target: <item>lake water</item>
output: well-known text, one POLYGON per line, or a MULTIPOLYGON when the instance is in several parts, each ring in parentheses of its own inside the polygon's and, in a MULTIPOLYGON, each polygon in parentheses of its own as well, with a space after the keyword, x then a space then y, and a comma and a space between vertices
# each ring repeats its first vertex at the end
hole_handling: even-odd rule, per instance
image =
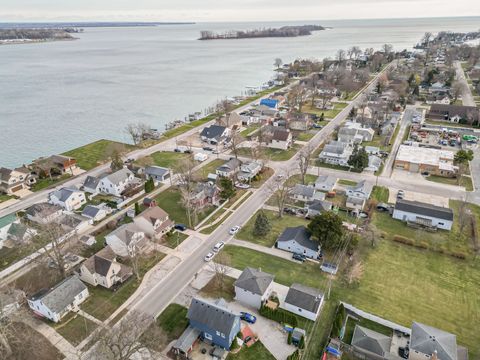
POLYGON ((129 141, 123 128, 130 122, 142 121, 162 130, 167 122, 204 109, 223 97, 239 95, 249 86, 259 86, 272 77, 274 59, 280 57, 285 63, 300 57, 306 58, 334 56, 338 48, 346 49, 354 45, 378 48, 385 43, 392 43, 396 49, 411 48, 426 31, 474 31, 479 29, 480 18, 464 18, 324 21, 317 21, 321 25, 333 27, 332 30, 315 32, 312 36, 293 38, 276 38, 206 41, 197 41, 200 29, 217 31, 288 25, 293 23, 224 23, 124 28, 86 28, 76 41, 0 46, 0 166, 14 167, 40 156, 62 152, 102 138, 129 141))

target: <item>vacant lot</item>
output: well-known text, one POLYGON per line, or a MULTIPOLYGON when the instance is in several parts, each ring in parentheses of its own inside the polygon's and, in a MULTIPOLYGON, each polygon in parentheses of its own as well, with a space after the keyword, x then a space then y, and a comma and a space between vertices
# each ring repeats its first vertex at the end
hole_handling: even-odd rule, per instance
POLYGON ((109 140, 103 139, 63 153, 63 155, 69 156, 75 158, 79 167, 85 170, 89 170, 108 160, 113 151, 118 151, 121 153, 125 153, 135 148, 133 147, 135 146, 109 140))
POLYGON ((303 225, 307 226, 308 222, 303 218, 297 217, 295 216, 285 215, 280 219, 277 212, 268 210, 260 210, 263 211, 269 220, 271 227, 270 233, 263 237, 253 235, 254 225, 258 212, 252 217, 249 220, 242 228, 236 236, 237 238, 259 244, 268 247, 272 247, 275 243, 279 235, 284 231, 286 227, 293 227, 303 225))
POLYGON ((225 163, 227 161, 220 159, 216 159, 203 166, 194 174, 200 179, 206 180, 208 176, 209 173, 215 174, 217 168, 225 163))
POLYGON ((337 116, 344 108, 348 106, 348 104, 346 103, 334 103, 334 108, 330 110, 324 110, 314 107, 307 103, 302 107, 302 111, 306 113, 314 114, 320 117, 323 113, 324 118, 329 119, 331 119, 337 116))
POLYGON ((69 174, 64 174, 64 175, 57 177, 51 179, 49 178, 38 179, 35 184, 31 186, 31 191, 35 192, 38 191, 51 187, 60 182, 66 180, 72 176, 69 174))
POLYGON ((234 354, 229 354, 226 359, 229 360, 275 360, 275 358, 265 347, 260 341, 258 341, 250 347, 243 347, 238 353, 234 354))
POLYGON ((201 289, 200 294, 202 296, 214 299, 223 298, 227 301, 232 301, 235 295, 234 288, 234 283, 236 279, 228 276, 224 279, 223 286, 220 285, 215 277, 214 277, 201 289))
POLYGON ((32 359, 32 354, 35 354, 35 360, 57 360, 64 359, 64 357, 48 339, 40 333, 23 323, 19 322, 13 322, 6 333, 7 338, 11 336, 13 337, 9 342, 12 349, 12 353, 11 357, 4 358, 7 360, 27 360, 32 359))
POLYGON ((162 167, 171 168, 176 164, 181 161, 187 159, 193 155, 183 153, 173 152, 156 152, 143 159, 145 160, 151 160, 152 164, 158 166, 162 167))
POLYGON ((53 326, 57 332, 73 345, 76 346, 82 342, 86 338, 96 329, 97 325, 93 322, 86 318, 80 315, 75 314, 71 314, 67 316, 68 318, 62 320, 62 322, 53 326))

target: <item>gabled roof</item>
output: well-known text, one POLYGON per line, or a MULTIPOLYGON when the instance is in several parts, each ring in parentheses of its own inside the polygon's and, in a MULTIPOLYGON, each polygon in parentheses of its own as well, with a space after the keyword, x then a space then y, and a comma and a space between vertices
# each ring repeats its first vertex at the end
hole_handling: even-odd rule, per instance
POLYGON ((120 183, 125 181, 129 176, 133 176, 133 174, 130 170, 126 168, 123 168, 105 177, 107 179, 114 184, 118 185, 120 183))
POLYGON ((290 135, 290 132, 287 130, 281 129, 277 129, 273 131, 273 140, 280 141, 287 141, 290 135))
POLYGON ((99 178, 92 176, 87 176, 83 185, 84 185, 84 187, 92 189, 96 189, 100 180, 99 178))
POLYGON ((292 227, 286 228, 276 241, 279 242, 288 242, 294 240, 299 244, 304 247, 310 249, 317 252, 319 248, 319 244, 311 239, 310 231, 303 226, 299 226, 297 227, 292 227))
POLYGON ((63 210, 60 206, 47 203, 38 203, 33 205, 26 209, 26 213, 31 216, 36 216, 45 217, 55 213, 63 210))
POLYGON ((395 206, 395 210, 398 210, 436 218, 451 221, 453 221, 453 213, 452 209, 448 208, 441 207, 430 204, 414 201, 404 200, 398 199, 395 206))
POLYGON ((322 184, 329 185, 332 187, 334 186, 337 181, 337 178, 333 176, 327 175, 323 175, 316 178, 315 184, 322 184))
POLYGON ((67 278, 48 291, 44 290, 34 295, 29 299, 33 301, 41 300, 44 305, 49 309, 55 313, 60 313, 64 311, 66 307, 72 303, 75 297, 87 288, 83 282, 79 280, 77 276, 72 276, 67 278))
POLYGON ((54 196, 62 202, 66 202, 73 194, 81 191, 79 191, 75 189, 61 188, 61 189, 54 191, 49 195, 54 196))
POLYGON ((1 229, 12 224, 13 223, 17 220, 17 218, 15 214, 10 214, 0 218, 0 229, 1 229))
POLYGON ((9 180, 12 172, 12 170, 7 168, 1 167, 0 170, 0 181, 5 181, 5 182, 9 180))
POLYGON ((331 202, 322 200, 314 200, 314 201, 308 204, 308 209, 311 210, 322 212, 331 210, 333 205, 331 202))
POLYGON ((145 174, 158 176, 162 177, 170 171, 168 168, 166 168, 158 166, 147 166, 145 169, 145 174))
POLYGON ((233 158, 223 164, 217 168, 217 170, 222 171, 232 171, 240 167, 242 163, 241 161, 235 158, 233 158))
POLYGON ((147 221, 153 225, 158 220, 163 221, 168 217, 168 213, 164 211, 164 210, 157 206, 155 206, 147 209, 138 215, 138 217, 141 217, 147 220, 147 221))
POLYGON ((387 336, 363 327, 356 325, 355 327, 351 345, 355 346, 380 356, 384 356, 390 352, 391 338, 387 336))
POLYGON ((410 345, 411 350, 419 351, 424 354, 431 355, 436 351, 439 360, 457 360, 457 349, 456 336, 452 334, 430 326, 415 322, 414 322, 412 326, 410 345))
POLYGON ((322 292, 316 289, 299 284, 295 283, 290 287, 284 302, 308 311, 313 313, 317 313, 321 304, 323 296, 322 292))
POLYGON ((196 326, 192 322, 197 322, 209 328, 220 332, 227 336, 231 331, 236 321, 238 320, 239 316, 227 308, 224 300, 220 299, 215 302, 211 302, 197 298, 193 298, 188 311, 187 316, 192 326, 196 326))
POLYGON ((94 218, 102 209, 97 206, 93 205, 87 205, 82 212, 82 216, 84 216, 90 218, 94 218))
POLYGON ((292 190, 292 194, 295 195, 302 196, 306 197, 311 198, 314 196, 316 191, 314 187, 312 186, 305 185, 301 184, 296 184, 292 190))
POLYGON ((17 223, 12 223, 9 229, 8 230, 8 234, 9 238, 10 236, 14 237, 19 240, 23 240, 25 236, 25 234, 29 231, 28 227, 23 224, 17 223))
POLYGON ((274 277, 273 275, 269 274, 253 268, 246 267, 238 279, 234 283, 235 286, 251 292, 255 294, 263 296, 265 292, 273 281, 274 277))
POLYGON ((204 128, 199 136, 204 137, 210 139, 217 139, 223 135, 226 129, 226 127, 224 126, 216 125, 212 125, 204 128))

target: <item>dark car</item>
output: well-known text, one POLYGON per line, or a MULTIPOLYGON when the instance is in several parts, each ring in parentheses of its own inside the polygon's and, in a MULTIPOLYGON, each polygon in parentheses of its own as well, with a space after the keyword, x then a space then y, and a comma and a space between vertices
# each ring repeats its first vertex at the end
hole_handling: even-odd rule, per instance
POLYGON ((252 340, 251 336, 247 336, 243 341, 245 342, 243 343, 247 343, 251 341, 252 340))
POLYGON ((175 152, 179 153, 182 152, 179 148, 175 148, 174 151, 175 152))
POLYGON ((211 151, 215 150, 211 147, 206 146, 202 148, 204 149, 203 150, 207 151, 211 151))
POLYGON ((257 319, 256 316, 253 315, 249 313, 245 312, 241 312, 240 315, 241 320, 243 320, 249 323, 253 324, 255 323, 257 319))
POLYGON ((306 258, 303 254, 295 253, 292 256, 292 257, 295 261, 296 260, 303 262, 307 259, 306 258))
POLYGON ((175 224, 174 229, 181 231, 183 231, 187 230, 187 226, 183 224, 175 224))
POLYGON ((192 150, 188 149, 183 152, 186 154, 191 154, 194 152, 192 150))

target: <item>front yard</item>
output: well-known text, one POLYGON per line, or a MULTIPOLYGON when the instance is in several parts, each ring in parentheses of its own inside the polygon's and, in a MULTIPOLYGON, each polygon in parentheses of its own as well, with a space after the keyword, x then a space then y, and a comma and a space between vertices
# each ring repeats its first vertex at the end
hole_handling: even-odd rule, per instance
POLYGON ((173 152, 156 152, 142 159, 143 161, 148 160, 152 161, 152 165, 168 168, 172 168, 176 164, 181 161, 187 159, 193 155, 183 153, 173 152))
POLYGON ((201 296, 213 299, 224 298, 227 302, 233 301, 235 294, 234 287, 234 283, 236 279, 226 275, 222 288, 219 287, 214 276, 201 290, 200 293, 201 296))
POLYGON ((457 186, 461 186, 465 187, 466 191, 474 191, 473 187, 472 178, 469 176, 462 176, 459 183, 456 178, 441 177, 443 176, 428 175, 430 176, 425 177, 426 180, 439 183, 457 186))
POLYGON ((229 360, 275 360, 275 358, 266 348, 260 341, 256 341, 252 346, 248 347, 243 347, 239 352, 235 354, 229 353, 226 359, 229 360))
POLYGON ((207 180, 208 174, 210 173, 215 174, 217 168, 225 163, 227 161, 220 159, 216 159, 203 166, 195 172, 195 176, 202 180, 207 180))
POLYGON ((304 104, 302 108, 302 112, 312 114, 319 116, 324 115, 324 118, 328 119, 332 119, 336 117, 342 110, 348 106, 348 103, 338 102, 340 103, 336 103, 332 104, 334 105, 333 109, 327 110, 323 110, 318 108, 314 106, 312 107, 310 103, 308 103, 304 104))
POLYGON ((82 342, 86 338, 97 328, 97 324, 86 318, 80 315, 74 314, 72 313, 62 320, 62 322, 58 324, 50 323, 55 330, 57 332, 73 345, 76 346, 82 342))
POLYGON ((49 187, 52 187, 62 181, 66 180, 72 176, 71 174, 64 174, 64 175, 57 177, 52 178, 52 179, 48 178, 38 179, 35 184, 34 183, 31 187, 31 191, 35 192, 38 191, 45 189, 49 187))

